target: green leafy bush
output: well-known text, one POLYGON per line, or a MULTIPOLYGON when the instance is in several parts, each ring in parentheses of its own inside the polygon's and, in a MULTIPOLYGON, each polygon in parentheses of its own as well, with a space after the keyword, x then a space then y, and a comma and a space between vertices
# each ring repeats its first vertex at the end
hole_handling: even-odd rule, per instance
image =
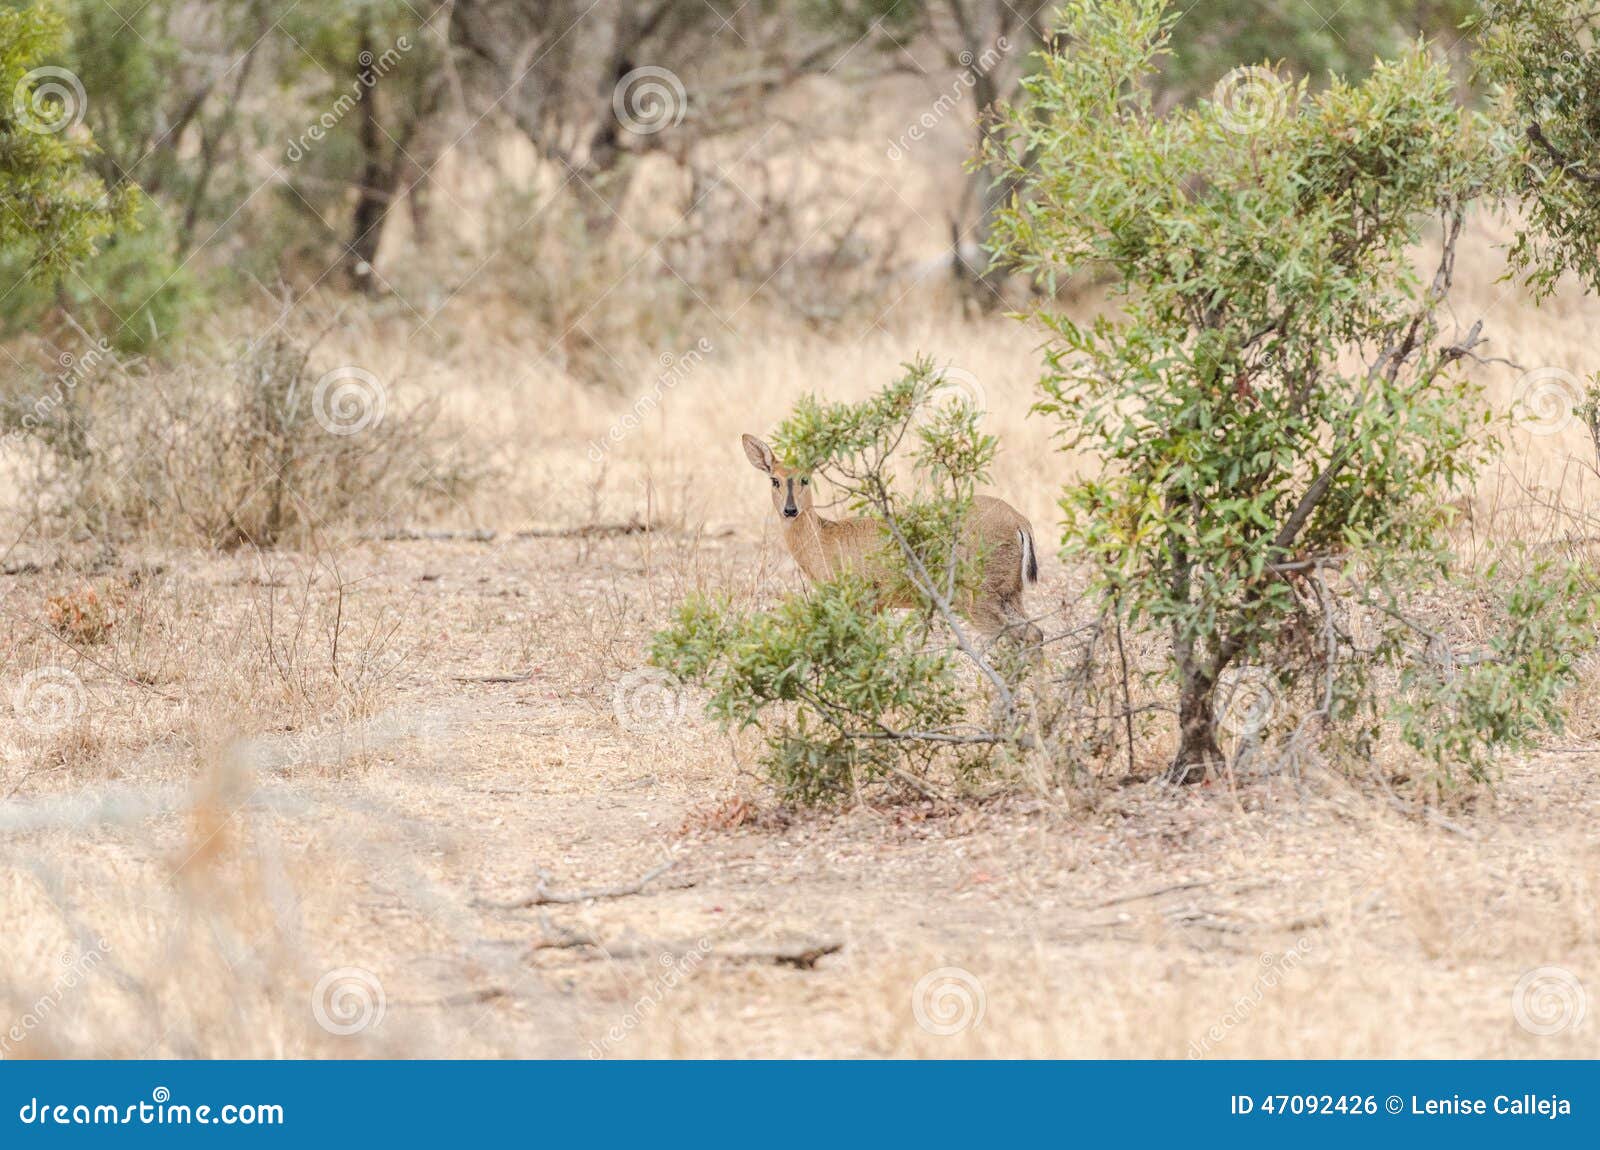
MULTIPOLYGON (((1319 728, 1374 711, 1374 691, 1427 651, 1429 630, 1405 610, 1408 588, 1454 567, 1448 547, 1449 508, 1496 446, 1477 388, 1459 368, 1481 342, 1478 326, 1447 334, 1440 325, 1467 206, 1496 192, 1501 173, 1497 126, 1458 104, 1449 71, 1421 44, 1354 84, 1336 81, 1314 94, 1264 68, 1248 71, 1239 90, 1166 112, 1156 109, 1150 82, 1177 16, 1160 0, 1075 0, 1061 11, 1060 38, 998 134, 990 159, 1009 165, 1020 192, 996 230, 1000 256, 1044 283, 1083 269, 1109 276, 1121 313, 1082 327, 1047 304, 1036 317, 1052 335, 1042 412, 1060 421, 1067 444, 1098 456, 1104 470, 1065 492, 1067 553, 1089 563, 1101 599, 1132 626, 1155 625, 1169 634, 1180 710, 1172 779, 1195 782, 1220 761, 1218 686, 1247 669, 1266 673, 1275 692, 1303 692, 1305 718, 1319 728), (1365 604, 1374 635, 1358 638, 1346 624, 1365 604), (1432 273, 1419 276, 1411 253, 1426 240, 1432 273)), ((1506 604, 1515 634, 1486 662, 1412 705, 1431 708, 1413 741, 1430 748, 1511 739, 1549 715, 1542 702, 1571 677, 1570 663, 1538 643, 1576 640, 1571 613, 1591 610, 1546 596, 1512 595, 1506 604)))
POLYGON ((710 682, 709 713, 731 729, 745 729, 777 716, 768 736, 764 761, 780 791, 790 800, 813 803, 845 796, 885 779, 920 780, 934 767, 936 757, 956 740, 966 701, 951 657, 941 646, 927 651, 924 619, 878 612, 874 590, 859 578, 844 577, 787 599, 769 613, 741 614, 724 601, 696 597, 682 606, 673 625, 655 637, 651 661, 684 679, 710 682))
MULTIPOLYGON (((128 210, 116 232, 104 240, 95 258, 65 277, 54 281, 35 277, 24 278, 6 300, 4 335, 36 329, 53 309, 64 306, 82 326, 122 352, 154 353, 163 339, 171 337, 198 296, 194 275, 177 260, 170 221, 154 201, 132 188, 125 193, 128 210)), ((11 282, 25 267, 16 259, 0 259, 0 282, 11 282)))
MULTIPOLYGON (((1524 746, 1529 733, 1540 729, 1563 730, 1562 693, 1574 676, 1578 657, 1594 646, 1595 592, 1577 569, 1538 562, 1499 597, 1500 632, 1491 635, 1479 651, 1456 652, 1438 636, 1431 636, 1430 658, 1411 660, 1404 673, 1395 717, 1400 721, 1405 742, 1423 754, 1447 777, 1462 767, 1473 780, 1486 781, 1496 751, 1524 746)), ((1491 585, 1502 575, 1498 565, 1490 565, 1484 582, 1491 585)))

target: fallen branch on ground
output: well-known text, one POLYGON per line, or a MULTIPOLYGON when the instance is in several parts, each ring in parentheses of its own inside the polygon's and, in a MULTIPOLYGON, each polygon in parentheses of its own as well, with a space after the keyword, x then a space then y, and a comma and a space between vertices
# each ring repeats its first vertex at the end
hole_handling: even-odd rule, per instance
POLYGON ((789 946, 767 947, 744 947, 728 950, 706 950, 701 944, 667 943, 647 941, 604 943, 591 936, 554 927, 557 937, 536 942, 529 950, 562 949, 585 950, 590 952, 575 956, 585 961, 643 959, 676 961, 697 953, 706 958, 732 963, 788 966, 798 970, 812 970, 820 959, 843 950, 843 941, 808 940, 789 946))
POLYGON ((424 531, 407 528, 402 528, 384 532, 362 535, 364 541, 393 542, 404 542, 425 541, 448 542, 462 541, 473 542, 493 542, 499 534, 495 531, 488 529, 478 529, 467 531, 442 530, 438 531, 424 531))
POLYGON ((1151 890, 1123 895, 1121 895, 1092 905, 1097 909, 1157 897, 1164 894, 1180 892, 1212 885, 1218 880, 1193 880, 1158 887, 1151 890))
POLYGON ((441 996, 433 999, 421 1000, 397 1000, 394 1005, 447 1008, 476 1005, 507 997, 512 997, 513 993, 509 988, 498 985, 491 985, 480 988, 441 996))
POLYGON ((567 528, 528 529, 516 532, 514 537, 518 539, 537 538, 594 538, 647 533, 653 531, 650 526, 636 519, 620 523, 599 523, 567 528))
MULTIPOLYGON (((647 533, 657 530, 650 525, 637 519, 622 522, 594 523, 571 527, 521 529, 509 534, 510 538, 516 540, 540 538, 600 538, 647 533)), ((502 534, 493 529, 453 530, 422 530, 410 528, 400 528, 388 531, 363 535, 365 541, 392 542, 495 542, 502 534)))
POLYGON ((649 882, 670 870, 676 865, 676 860, 670 860, 653 868, 632 882, 615 886, 568 892, 548 890, 549 874, 539 870, 539 882, 532 894, 523 899, 502 903, 475 900, 475 905, 501 910, 522 909, 551 904, 574 904, 596 900, 626 897, 639 894, 649 882))

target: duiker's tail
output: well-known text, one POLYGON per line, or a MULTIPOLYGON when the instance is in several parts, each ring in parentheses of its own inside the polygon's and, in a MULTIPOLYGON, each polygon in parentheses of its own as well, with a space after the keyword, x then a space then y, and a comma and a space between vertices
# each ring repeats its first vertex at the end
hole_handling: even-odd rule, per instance
POLYGON ((1038 579, 1038 567, 1031 527, 1025 526, 1018 529, 1021 543, 1021 563, 1022 573, 1027 583, 1036 583, 1038 579))

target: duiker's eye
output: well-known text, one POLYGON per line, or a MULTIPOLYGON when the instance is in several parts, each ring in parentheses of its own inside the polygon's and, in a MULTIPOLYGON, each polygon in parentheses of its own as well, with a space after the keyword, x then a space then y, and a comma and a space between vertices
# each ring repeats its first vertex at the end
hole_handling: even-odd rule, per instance
POLYGON ((803 477, 800 481, 802 486, 809 486, 809 477, 803 477))
POLYGON ((772 478, 772 486, 777 489, 780 485, 780 480, 777 478, 772 478))

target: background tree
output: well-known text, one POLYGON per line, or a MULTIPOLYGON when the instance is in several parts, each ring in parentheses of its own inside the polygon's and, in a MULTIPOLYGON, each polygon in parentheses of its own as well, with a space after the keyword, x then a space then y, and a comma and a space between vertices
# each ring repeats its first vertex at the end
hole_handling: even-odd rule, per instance
POLYGON ((292 75, 307 92, 308 119, 296 135, 291 128, 281 161, 289 191, 319 224, 347 217, 348 225, 334 226, 332 240, 343 249, 341 262, 351 286, 377 293, 384 282, 377 268, 378 252, 394 206, 410 195, 415 219, 426 220, 421 207, 426 176, 436 162, 442 141, 435 129, 446 99, 447 76, 444 70, 446 10, 440 6, 427 16, 403 0, 359 0, 341 5, 286 14, 285 22, 304 50, 292 75))
POLYGON ((1591 0, 1498 0, 1485 6, 1475 24, 1481 40, 1480 64, 1485 77, 1498 87, 1500 106, 1517 130, 1507 146, 1507 163, 1517 174, 1515 192, 1527 214, 1529 226, 1520 229, 1511 254, 1514 266, 1525 273, 1538 294, 1548 294, 1565 271, 1579 275, 1591 291, 1600 289, 1600 85, 1600 5, 1591 0))

